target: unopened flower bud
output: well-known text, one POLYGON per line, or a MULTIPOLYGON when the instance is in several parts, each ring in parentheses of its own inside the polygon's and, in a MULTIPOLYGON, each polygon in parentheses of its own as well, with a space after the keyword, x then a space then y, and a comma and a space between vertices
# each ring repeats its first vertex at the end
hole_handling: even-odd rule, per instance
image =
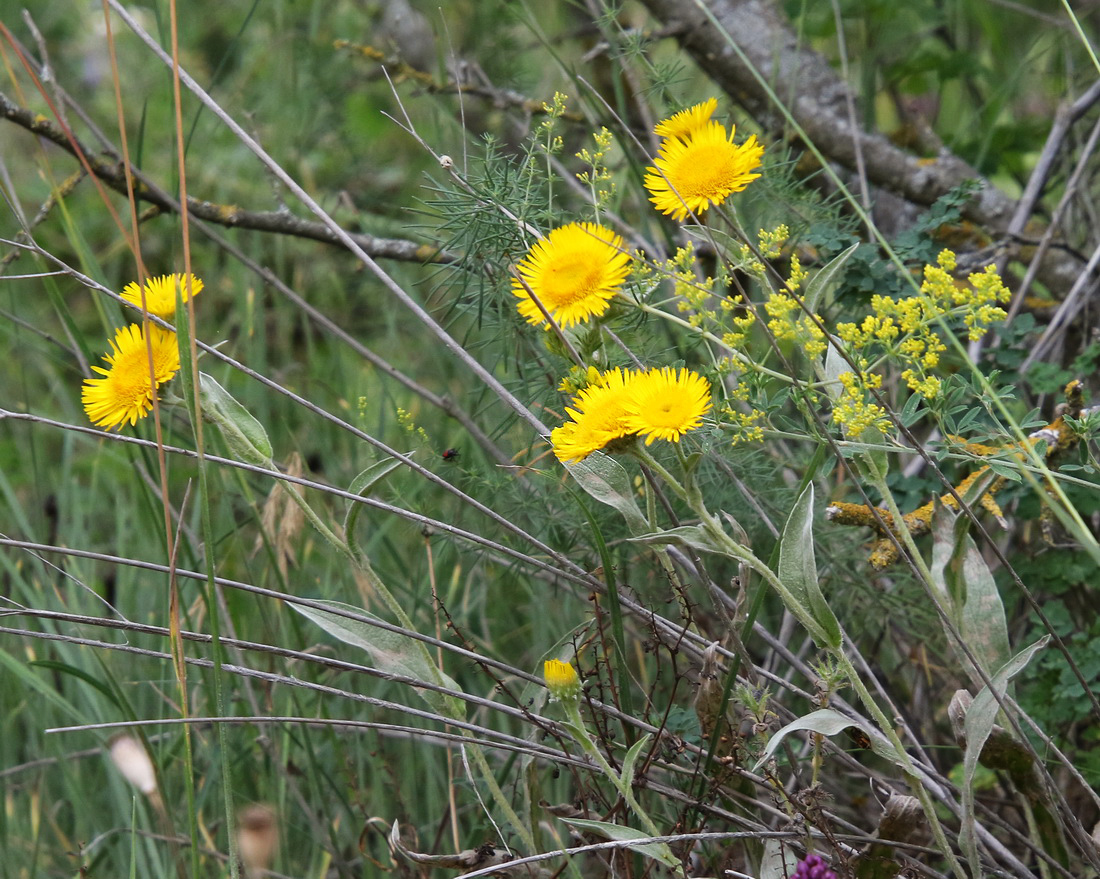
POLYGON ((544 661, 544 676, 552 701, 573 702, 579 698, 581 691, 581 683, 576 671, 569 663, 555 659, 544 661))

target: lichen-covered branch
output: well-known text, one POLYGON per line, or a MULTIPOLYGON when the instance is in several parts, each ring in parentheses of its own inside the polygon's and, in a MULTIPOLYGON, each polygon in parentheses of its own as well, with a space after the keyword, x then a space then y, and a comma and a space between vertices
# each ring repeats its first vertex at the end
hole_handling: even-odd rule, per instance
MULTIPOLYGON (((1019 250, 1010 229, 1018 203, 986 179, 979 172, 944 147, 931 163, 902 149, 882 134, 866 130, 850 112, 850 104, 858 105, 848 87, 824 57, 810 49, 797 36, 776 2, 759 0, 641 0, 654 16, 673 31, 680 45, 713 81, 752 115, 766 129, 779 134, 787 127, 764 83, 782 100, 799 126, 827 158, 855 171, 858 155, 870 183, 920 205, 929 205, 966 181, 977 180, 982 185, 963 209, 963 216, 1008 239, 1008 247, 1019 250)), ((1084 268, 1084 262, 1064 251, 1051 251, 1041 266, 1040 277, 1051 288, 1067 292, 1084 268)))
MULTIPOLYGON (((872 508, 867 505, 833 501, 826 509, 826 518, 837 524, 870 527, 882 535, 872 546, 868 560, 875 569, 880 570, 896 562, 898 555, 896 540, 899 534, 893 515, 883 508, 872 508)), ((1064 389, 1066 400, 1062 412, 1055 420, 1029 435, 1027 442, 1032 446, 1043 440, 1046 444, 1046 459, 1052 463, 1056 457, 1076 446, 1078 437, 1065 420, 1066 414, 1075 419, 1081 417, 1083 409, 1083 383, 1074 379, 1064 389)), ((905 526, 914 537, 930 533, 935 501, 930 502, 902 516, 905 526)), ((974 483, 990 469, 985 465, 969 475, 954 488, 954 493, 940 495, 939 503, 956 510, 959 505, 956 496, 963 497, 974 483)), ((1003 527, 1006 523, 994 496, 1005 482, 1004 477, 996 477, 978 501, 1003 527)), ((1022 457, 1019 444, 997 447, 975 444, 966 444, 967 449, 982 455, 989 455, 1010 452, 1022 457)))
MULTIPOLYGON (((222 226, 247 229, 308 239, 343 246, 335 234, 323 224, 305 220, 286 211, 255 211, 188 197, 188 211, 192 217, 222 226)), ((74 136, 70 138, 62 128, 45 117, 17 104, 0 92, 0 116, 34 134, 47 140, 78 159, 82 157, 91 173, 109 187, 124 196, 127 192, 125 170, 120 162, 106 159, 89 150, 74 136)), ((349 233, 351 238, 373 258, 422 263, 456 263, 460 256, 441 250, 436 246, 403 239, 383 238, 361 233, 349 233)), ((149 181, 134 168, 136 198, 166 213, 178 213, 179 205, 175 198, 149 181)))

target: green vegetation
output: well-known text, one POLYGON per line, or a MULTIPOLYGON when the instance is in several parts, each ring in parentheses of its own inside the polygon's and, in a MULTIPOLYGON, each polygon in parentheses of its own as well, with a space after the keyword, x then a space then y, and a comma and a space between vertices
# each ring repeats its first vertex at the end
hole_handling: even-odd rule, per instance
POLYGON ((46 2, 28 16, 0 0, 2 164, 0 427, 0 780, 0 876, 328 877, 498 875, 756 877, 859 877, 1100 877, 1099 634, 1094 609, 1100 551, 1095 306, 1097 19, 1051 2, 783 3, 732 28, 717 3, 301 2, 98 8, 46 2))

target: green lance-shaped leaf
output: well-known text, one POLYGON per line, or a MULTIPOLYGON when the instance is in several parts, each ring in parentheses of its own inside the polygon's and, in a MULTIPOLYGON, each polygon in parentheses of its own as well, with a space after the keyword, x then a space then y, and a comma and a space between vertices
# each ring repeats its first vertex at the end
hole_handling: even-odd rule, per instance
POLYGON ((621 771, 621 783, 624 788, 628 788, 632 787, 636 768, 636 763, 639 756, 644 748, 649 742, 650 737, 648 734, 641 737, 629 750, 624 758, 621 771))
POLYGON ((219 429, 232 456, 238 460, 258 466, 271 467, 272 446, 264 428, 245 408, 210 376, 200 371, 199 378, 202 415, 219 429))
POLYGON ((835 403, 843 391, 843 386, 839 378, 843 373, 852 371, 852 367, 842 355, 839 346, 839 340, 829 336, 823 371, 821 378, 825 383, 825 388, 831 400, 835 403))
POLYGON ((585 819, 560 817, 560 819, 571 826, 588 831, 608 840, 624 842, 628 848, 652 858, 674 870, 679 871, 681 867, 680 861, 666 843, 631 843, 631 840, 648 839, 650 835, 634 828, 607 822, 585 819))
POLYGON ((793 856, 790 849, 783 840, 769 838, 764 841, 763 852, 758 873, 758 879, 787 879, 792 873, 798 860, 796 856, 793 856))
MULTIPOLYGON (((350 484, 348 493, 364 496, 369 495, 373 488, 402 463, 398 460, 384 459, 373 464, 361 471, 350 484)), ((348 510, 344 524, 344 533, 348 546, 354 555, 361 560, 365 559, 355 535, 356 521, 364 508, 363 504, 349 501, 348 510)))
POLYGON ((893 747, 868 725, 850 718, 832 709, 819 709, 801 718, 796 719, 779 730, 771 737, 755 768, 759 769, 775 752, 786 736, 795 731, 809 731, 828 736, 832 736, 848 728, 856 728, 866 734, 870 740, 870 747, 876 754, 900 766, 903 762, 893 747))
POLYGON ((819 270, 806 285, 803 297, 807 311, 816 312, 822 304, 827 304, 826 297, 831 294, 840 284, 846 264, 861 245, 857 243, 844 250, 819 270))
MULTIPOLYGON (((727 546, 719 542, 711 531, 702 525, 688 525, 671 528, 664 531, 644 534, 632 538, 632 541, 649 544, 677 544, 699 551, 728 555, 729 551, 727 546)), ((747 534, 737 520, 723 511, 722 516, 733 533, 733 541, 744 546, 748 543, 747 534)))
POLYGON ((1045 636, 1012 657, 991 675, 990 680, 993 689, 983 686, 966 712, 964 723, 966 746, 964 757, 964 780, 961 802, 963 810, 960 838, 960 845, 976 871, 979 862, 976 842, 974 808, 974 777, 981 752, 993 729, 999 710, 999 699, 1005 695, 1010 681, 1026 667, 1037 652, 1045 647, 1051 636, 1045 636))
POLYGON ((812 527, 814 500, 813 483, 808 483, 793 507, 781 537, 778 567, 778 577, 784 588, 784 602, 820 646, 836 649, 840 647, 842 639, 839 622, 821 592, 817 574, 812 527))
MULTIPOLYGON (((381 671, 430 683, 460 692, 459 685, 435 665, 423 642, 398 632, 378 627, 363 619, 353 619, 338 612, 351 613, 372 620, 379 620, 373 614, 347 604, 333 601, 319 601, 336 614, 317 607, 292 604, 293 609, 314 622, 330 635, 345 643, 361 648, 368 653, 374 666, 381 671)), ((418 689, 418 693, 430 707, 445 718, 460 719, 464 716, 463 702, 457 698, 431 690, 418 689)))
MULTIPOLYGON (((930 570, 933 586, 946 606, 949 617, 961 636, 962 641, 974 656, 984 673, 988 676, 1006 663, 1011 655, 1004 607, 993 576, 968 531, 970 518, 956 513, 937 500, 934 505, 932 524, 933 546, 930 570)), ((973 669, 968 670, 976 686, 982 686, 982 677, 973 669)))
POLYGON ((633 487, 628 473, 619 463, 609 456, 599 452, 594 452, 580 461, 566 466, 576 482, 585 492, 598 501, 614 508, 622 514, 633 535, 643 534, 649 530, 649 524, 635 501, 633 487))
POLYGON ((743 251, 743 242, 734 236, 713 227, 694 224, 685 224, 680 228, 689 237, 703 242, 707 245, 713 246, 721 259, 735 263, 740 258, 743 251))
POLYGON ((645 534, 632 538, 635 542, 660 545, 675 544, 687 547, 695 550, 723 554, 727 552, 725 547, 719 546, 708 530, 698 525, 689 525, 668 529, 664 531, 645 534))

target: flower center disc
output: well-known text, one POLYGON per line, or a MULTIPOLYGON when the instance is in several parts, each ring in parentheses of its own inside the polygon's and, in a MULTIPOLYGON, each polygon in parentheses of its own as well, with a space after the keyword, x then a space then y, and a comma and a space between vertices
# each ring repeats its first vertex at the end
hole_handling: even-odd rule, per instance
POLYGON ((562 260, 551 268, 545 279, 547 304, 558 306, 573 303, 590 295, 599 287, 603 262, 586 254, 580 254, 571 258, 562 260))
POLYGON ((705 197, 710 196, 727 185, 728 171, 730 165, 728 143, 698 145, 684 153, 677 165, 675 175, 669 175, 670 182, 683 197, 705 197))

